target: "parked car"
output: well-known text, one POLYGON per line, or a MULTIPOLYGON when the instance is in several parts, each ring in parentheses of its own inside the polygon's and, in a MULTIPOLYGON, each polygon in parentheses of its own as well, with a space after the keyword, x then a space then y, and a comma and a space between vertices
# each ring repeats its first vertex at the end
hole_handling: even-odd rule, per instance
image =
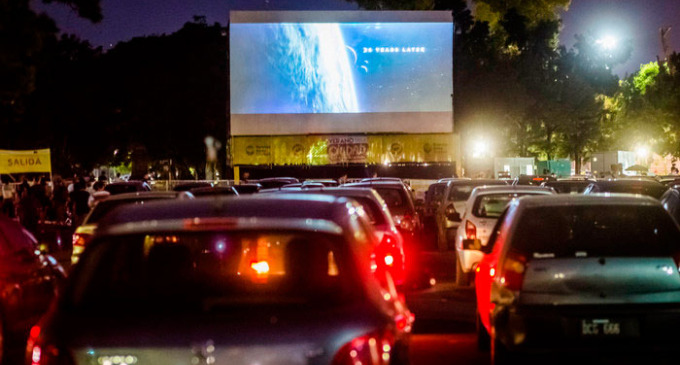
POLYGON ((680 274, 677 267, 680 254, 680 230, 658 201, 649 197, 624 194, 560 195, 550 197, 525 197, 512 202, 501 216, 487 245, 482 249, 486 254, 477 269, 476 288, 479 327, 478 336, 481 347, 491 347, 492 364, 513 364, 524 361, 519 356, 547 354, 553 360, 571 354, 620 354, 624 347, 626 351, 654 349, 655 359, 663 349, 675 351, 679 338, 676 323, 680 323, 680 274))
POLYGON ((381 180, 383 181, 372 181, 344 184, 341 187, 372 188, 380 195, 387 205, 397 227, 406 242, 407 245, 417 245, 419 241, 422 228, 419 215, 416 211, 414 202, 410 191, 402 182, 381 180))
POLYGON ((289 177, 273 177, 271 178, 266 178, 258 180, 257 183, 261 185, 261 189, 278 188, 285 185, 290 184, 295 184, 300 182, 297 178, 289 177))
POLYGON ((654 180, 646 178, 617 178, 619 179, 601 180, 592 182, 584 192, 584 194, 603 193, 626 193, 650 196, 658 200, 667 191, 668 187, 654 180))
POLYGON ((48 308, 55 294, 59 284, 65 278, 65 272, 53 257, 41 253, 38 249, 38 244, 34 237, 19 224, 0 214, 0 288, 3 292, 0 296, 1 319, 0 324, 0 362, 8 363, 7 358, 7 349, 26 341, 30 329, 40 318, 48 308))
POLYGON ((262 187, 263 186, 257 183, 243 183, 245 184, 234 185, 233 187, 238 193, 240 195, 254 194, 259 192, 262 187))
POLYGON ((176 185, 172 190, 175 191, 187 191, 198 188, 210 188, 214 186, 213 183, 205 181, 196 181, 194 182, 187 182, 176 185))
POLYGON ((371 273, 371 263, 367 251, 375 237, 359 205, 346 199, 319 195, 271 194, 230 199, 169 201, 122 207, 112 212, 70 277, 63 296, 32 331, 27 346, 27 363, 50 364, 111 364, 124 362, 130 364, 305 364, 364 364, 407 363, 413 316, 399 296, 388 272, 371 273))
POLYGON ((526 175, 522 174, 513 180, 512 185, 532 185, 539 186, 544 182, 557 180, 556 176, 548 175, 526 175))
POLYGON ((574 179, 558 179, 556 180, 544 181, 540 186, 553 188, 558 194, 582 194, 590 184, 594 182, 594 180, 590 180, 582 179, 578 180, 574 179))
POLYGON ((105 190, 109 192, 112 195, 147 191, 151 190, 150 186, 144 181, 131 180, 133 181, 126 181, 116 182, 106 185, 105 190))
POLYGON ((398 285, 403 285, 406 280, 406 262, 403 239, 401 234, 397 229, 386 204, 379 194, 375 190, 368 188, 354 188, 339 187, 335 188, 322 188, 308 189, 300 191, 289 191, 283 190, 279 193, 306 194, 319 194, 352 199, 361 205, 376 234, 378 244, 374 249, 376 264, 386 267, 384 268, 389 271, 394 281, 398 285))
POLYGON ((481 186, 508 186, 505 181, 490 179, 454 179, 446 181, 446 186, 443 195, 437 195, 437 199, 433 199, 431 202, 434 211, 437 231, 437 245, 440 251, 450 250, 454 248, 456 232, 460 224, 460 220, 452 220, 456 212, 460 215, 464 213, 465 205, 471 194, 474 188, 481 186))
POLYGON ((145 204, 151 201, 166 199, 192 199, 193 195, 188 192, 169 191, 165 192, 157 191, 159 192, 140 192, 112 195, 104 200, 98 202, 84 219, 82 224, 78 226, 73 234, 72 240, 73 248, 71 258, 71 265, 75 264, 78 260, 83 251, 93 238, 98 226, 100 220, 108 213, 119 206, 129 204, 145 204))
POLYGON ((331 179, 309 179, 304 181, 304 184, 321 184, 325 187, 335 187, 339 186, 339 185, 338 181, 331 179))
POLYGON ((234 186, 222 187, 224 186, 215 186, 213 187, 204 187, 192 188, 189 192, 196 197, 209 196, 238 196, 239 194, 237 190, 236 190, 234 186))
MULTIPOLYGON (((528 186, 518 185, 514 186, 485 186, 474 188, 467 202, 463 214, 460 218, 461 222, 456 233, 456 283, 462 287, 470 284, 475 268, 483 257, 482 248, 487 245, 488 239, 498 218, 509 203, 524 196, 556 194, 554 190, 548 187, 528 186)), ((453 214, 451 220, 460 219, 453 214)))

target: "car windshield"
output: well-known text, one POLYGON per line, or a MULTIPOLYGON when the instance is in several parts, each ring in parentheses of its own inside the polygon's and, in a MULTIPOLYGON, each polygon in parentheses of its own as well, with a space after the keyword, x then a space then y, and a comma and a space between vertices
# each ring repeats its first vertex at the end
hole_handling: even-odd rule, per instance
POLYGON ((409 209, 408 202, 406 194, 403 189, 387 188, 382 188, 373 186, 373 188, 382 198, 385 202, 389 209, 391 214, 398 215, 402 215, 408 213, 409 209))
POLYGON ((182 311, 212 311, 242 306, 265 305, 297 305, 331 306, 351 303, 360 296, 360 282, 347 245, 337 236, 305 232, 257 232, 166 233, 108 238, 93 245, 74 274, 72 288, 67 296, 69 303, 80 311, 152 311, 159 310, 182 311))
POLYGON ((143 204, 146 202, 154 200, 156 201, 160 199, 168 199, 171 197, 147 197, 140 199, 125 199, 105 200, 98 203, 93 209, 91 213, 87 218, 87 220, 85 223, 89 224, 98 222, 109 212, 120 206, 124 205, 133 204, 143 204))
POLYGON ((526 195, 535 195, 537 194, 525 193, 501 193, 497 194, 480 195, 476 200, 473 207, 473 213, 476 217, 483 218, 498 218, 502 213, 508 204, 513 200, 526 195))
POLYGON ((619 257, 653 257, 677 255, 680 251, 680 232, 670 217, 660 206, 637 206, 623 205, 593 206, 558 206, 531 208, 522 215, 511 245, 511 250, 528 257, 541 258, 610 256, 619 257))

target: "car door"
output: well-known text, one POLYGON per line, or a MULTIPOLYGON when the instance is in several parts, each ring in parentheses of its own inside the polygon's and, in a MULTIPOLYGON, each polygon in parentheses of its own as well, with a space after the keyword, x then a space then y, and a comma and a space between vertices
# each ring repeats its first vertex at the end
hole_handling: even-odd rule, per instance
POLYGON ((3 222, 0 226, 0 285, 6 295, 3 299, 3 303, 6 317, 17 321, 12 323, 21 329, 27 328, 35 322, 48 308, 55 293, 56 283, 56 278, 46 260, 41 260, 35 249, 35 242, 31 235, 17 224, 3 222))

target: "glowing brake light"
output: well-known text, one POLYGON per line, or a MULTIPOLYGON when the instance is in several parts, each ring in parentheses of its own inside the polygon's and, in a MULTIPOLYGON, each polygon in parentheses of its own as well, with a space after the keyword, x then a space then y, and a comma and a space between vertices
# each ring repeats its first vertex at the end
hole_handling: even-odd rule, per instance
POLYGON ((264 275, 269 273, 270 269, 269 265, 267 261, 253 261, 255 262, 251 262, 251 268, 259 275, 264 275))
POLYGON ((496 272, 495 267, 494 269, 493 267, 489 269, 489 274, 492 279, 495 276, 496 272))
POLYGON ((467 221, 466 224, 465 229, 465 233, 468 240, 474 240, 477 238, 476 233, 476 227, 471 221, 467 221))
POLYGON ((386 265, 391 266, 394 264, 394 258, 393 256, 388 254, 388 255, 385 256, 384 259, 386 265))
POLYGON ((500 278, 501 284, 510 290, 517 291, 521 290, 524 278, 524 274, 526 269, 526 258, 523 256, 511 253, 506 258, 503 267, 502 277, 500 278))

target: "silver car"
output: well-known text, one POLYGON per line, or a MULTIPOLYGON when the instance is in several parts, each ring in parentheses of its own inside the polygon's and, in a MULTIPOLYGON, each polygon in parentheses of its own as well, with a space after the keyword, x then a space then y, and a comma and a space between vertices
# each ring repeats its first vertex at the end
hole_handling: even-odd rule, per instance
POLYGON ((516 185, 512 186, 484 186, 475 188, 466 203, 456 235, 455 245, 457 261, 456 266, 456 281, 458 285, 468 285, 474 269, 484 256, 480 248, 485 246, 498 218, 505 209, 509 202, 524 196, 556 194, 552 188, 526 185, 516 185))
POLYGON ((555 360, 571 354, 585 354, 609 356, 639 350, 657 360, 664 350, 675 350, 680 339, 677 329, 680 324, 680 228, 656 200, 648 197, 619 194, 595 195, 559 195, 551 197, 525 197, 512 202, 500 218, 493 232, 476 276, 476 290, 480 324, 478 336, 482 347, 491 345, 492 364, 514 364, 522 361, 519 357, 544 354, 555 360))

